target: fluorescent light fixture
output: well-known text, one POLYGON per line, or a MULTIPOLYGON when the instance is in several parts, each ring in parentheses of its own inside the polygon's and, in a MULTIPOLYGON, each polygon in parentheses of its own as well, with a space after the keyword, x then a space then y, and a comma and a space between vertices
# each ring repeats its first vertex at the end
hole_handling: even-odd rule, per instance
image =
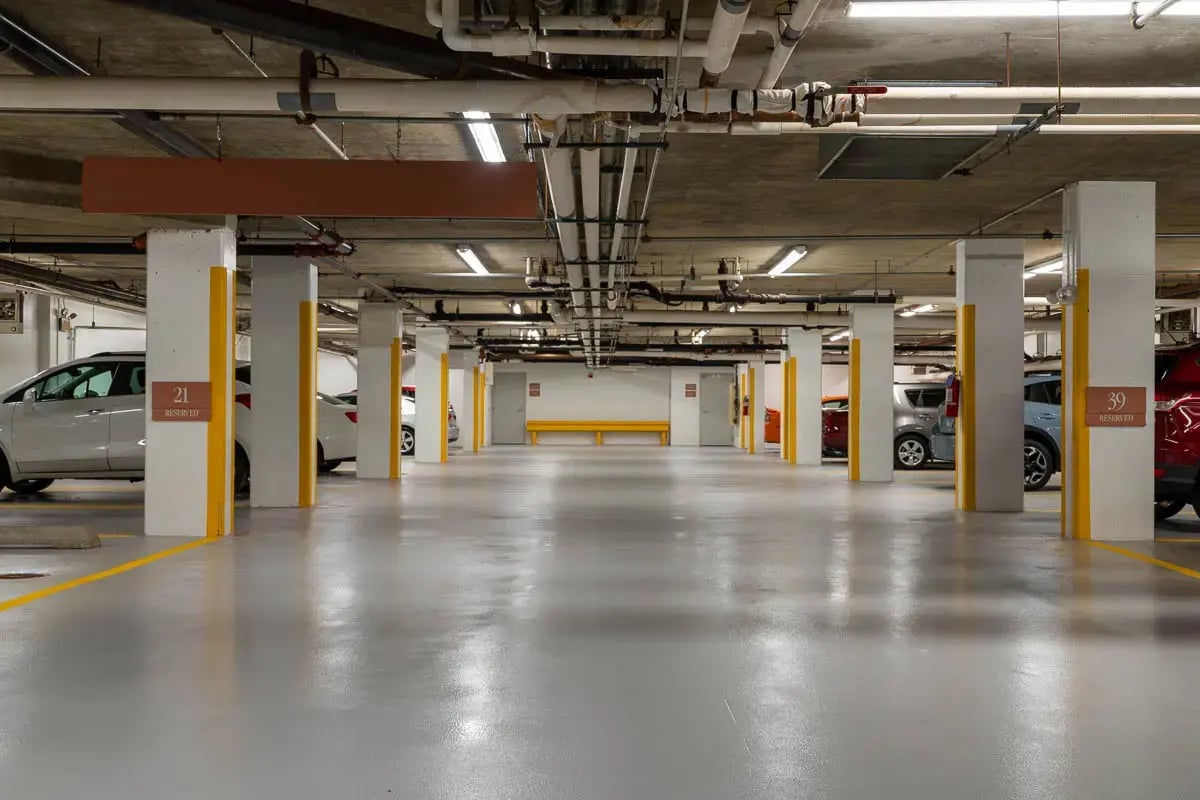
POLYGON ((767 275, 771 277, 776 277, 786 272, 792 266, 807 256, 807 248, 802 246, 792 248, 773 266, 769 270, 767 275))
MULTIPOLYGON (((468 129, 483 160, 490 163, 502 163, 506 161, 506 157, 498 137, 494 124, 486 122, 473 122, 468 125, 468 129)), ((463 118, 474 120, 490 120, 490 113, 481 111, 464 111, 463 118)))
POLYGON ((512 314, 516 316, 521 316, 523 313, 523 308, 520 302, 516 300, 511 300, 509 304, 509 308, 512 314))
POLYGON ((829 341, 837 341, 848 337, 851 335, 851 331, 848 329, 844 329, 829 336, 829 341))
POLYGON ((899 315, 905 317, 910 317, 918 314, 931 312, 936 309, 936 305, 930 304, 925 304, 902 311, 899 315))
POLYGON ((489 271, 481 261, 470 246, 462 245, 456 247, 456 253, 474 273, 481 275, 489 275, 489 271))
POLYGON ((1027 305, 1039 306, 1056 305, 1060 303, 1052 303, 1047 296, 1025 296, 1023 299, 1023 304, 1027 305))
MULTIPOLYGON (((1008 18, 1029 17, 1054 18, 1060 15, 1064 17, 1116 17, 1129 18, 1131 14, 1131 3, 1124 0, 991 0, 862 0, 849 3, 847 15, 854 18, 944 18, 1008 18)), ((1200 16, 1200 0, 1183 0, 1166 9, 1162 16, 1200 16)), ((1139 14, 1144 14, 1157 7, 1158 2, 1133 3, 1139 14)))
POLYGON ((693 345, 701 345, 706 337, 710 332, 710 329, 701 329, 693 333, 691 340, 693 345))
POLYGON ((1027 269, 1022 277, 1026 280, 1037 276, 1051 274, 1061 274, 1063 270, 1063 259, 1059 257, 1027 269))

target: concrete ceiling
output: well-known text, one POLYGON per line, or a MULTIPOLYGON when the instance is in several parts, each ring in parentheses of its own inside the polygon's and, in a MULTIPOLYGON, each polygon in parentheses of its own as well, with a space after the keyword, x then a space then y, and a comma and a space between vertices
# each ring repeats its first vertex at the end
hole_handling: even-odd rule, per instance
MULTIPOLYGON (((814 276, 747 280, 749 289, 809 294, 878 288, 921 297, 953 294, 951 237, 969 234, 1039 197, 1048 198, 986 230, 991 233, 1035 235, 1061 228, 1061 202, 1052 191, 1079 179, 1129 179, 1157 181, 1159 232, 1200 234, 1200 136, 1128 136, 1028 137, 967 175, 926 182, 816 181, 818 136, 759 137, 673 134, 664 152, 637 267, 638 276, 671 285, 691 269, 712 275, 719 259, 740 259, 747 273, 763 272, 791 243, 807 245, 810 255, 796 269, 814 276), (929 239, 881 240, 838 239, 869 234, 930 234, 929 239), (721 242, 687 237, 730 237, 721 242)), ((934 21, 855 20, 844 17, 844 0, 823 0, 784 76, 782 86, 815 79, 838 84, 853 79, 987 80, 1050 86, 1056 81, 1056 26, 1053 20, 934 21)), ((106 119, 0 116, 0 156, 41 158, 0 174, 0 229, 20 240, 21 236, 128 237, 180 220, 83 215, 69 166, 87 155, 157 155, 149 145, 106 119)), ((206 26, 104 0, 0 0, 0 9, 21 18, 101 73, 113 76, 251 76, 249 66, 206 26)), ((555 246, 542 223, 466 223, 342 220, 334 227, 360 246, 350 266, 391 286, 521 289, 525 258, 554 258, 555 246), (455 242, 470 242, 491 269, 512 278, 468 278, 452 250, 455 242), (416 236, 443 239, 438 243, 405 242, 416 236)), ((1200 21, 1165 17, 1137 32, 1123 19, 1071 19, 1062 26, 1062 77, 1068 85, 1200 84, 1193 52, 1200 41, 1200 21)), ((353 158, 470 159, 476 156, 462 129, 445 125, 326 123, 323 127, 353 158)), ((226 120, 179 121, 180 130, 221 152, 225 156, 329 158, 329 151, 308 131, 288 120, 226 120)), ((312 5, 433 36, 420 4, 409 0, 312 0, 312 5)), ((145 274, 138 257, 39 258, 82 276, 137 286, 145 274)), ((1163 284, 1189 284, 1200 254, 1200 238, 1160 240, 1158 255, 1163 284)), ((745 38, 721 86, 753 86, 771 46, 767 37, 745 38)), ((295 75, 297 49, 254 39, 254 57, 270 75, 295 75)), ((243 231, 251 237, 290 238, 296 229, 285 220, 243 220, 243 231)), ((322 296, 351 302, 360 286, 332 272, 322 279, 322 296)), ((338 58, 343 77, 403 77, 398 73, 338 58)), ((510 159, 524 158, 520 125, 499 126, 510 159)), ((1030 237, 1025 246, 1031 262, 1057 254, 1059 243, 1030 237)), ((457 301, 462 310, 500 310, 501 300, 457 301)), ((696 81, 700 65, 688 61, 682 74, 685 86, 696 81)), ((714 4, 697 0, 690 14, 709 17, 714 4)), ((21 68, 0 57, 0 72, 22 74, 21 68)), ((775 3, 755 2, 756 13, 774 14, 775 3)), ((640 199, 645 179, 638 179, 634 196, 640 199)), ((997 139, 984 153, 1004 149, 997 139)))

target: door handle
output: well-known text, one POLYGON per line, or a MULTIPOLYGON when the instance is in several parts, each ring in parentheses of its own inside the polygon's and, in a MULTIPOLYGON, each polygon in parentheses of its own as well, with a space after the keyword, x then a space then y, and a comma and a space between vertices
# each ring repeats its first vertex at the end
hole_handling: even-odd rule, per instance
POLYGON ((1037 419, 1046 421, 1055 420, 1059 418, 1057 414, 1041 414, 1037 416, 1037 419))

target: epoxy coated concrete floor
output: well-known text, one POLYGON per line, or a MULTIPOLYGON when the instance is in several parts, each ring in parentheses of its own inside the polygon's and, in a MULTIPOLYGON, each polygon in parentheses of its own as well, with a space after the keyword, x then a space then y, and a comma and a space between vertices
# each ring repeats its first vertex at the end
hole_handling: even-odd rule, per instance
MULTIPOLYGON (((401 486, 340 480, 322 483, 322 507, 312 512, 252 512, 248 534, 191 549, 147 566, 0 612, 0 796, 18 798, 583 798, 590 800, 733 798, 1194 798, 1200 722, 1195 676, 1200 657, 1200 582, 1083 544, 1061 542, 1052 514, 959 516, 944 488, 913 481, 891 486, 849 485, 837 468, 794 469, 724 450, 500 448, 439 467, 410 467, 401 486)), ((118 539, 132 557, 178 540, 118 539)))

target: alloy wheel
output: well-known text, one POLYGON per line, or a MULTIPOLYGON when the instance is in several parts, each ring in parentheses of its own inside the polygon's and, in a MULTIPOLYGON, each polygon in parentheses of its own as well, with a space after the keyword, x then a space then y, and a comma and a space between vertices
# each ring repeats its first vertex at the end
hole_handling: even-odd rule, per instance
POLYGON ((1047 481, 1050 470, 1050 466, 1044 449, 1026 441, 1024 448, 1024 482, 1027 487, 1039 487, 1047 481))
POLYGON ((913 439, 908 439, 900 443, 897 447, 897 457, 904 466, 912 468, 921 466, 926 461, 926 451, 924 446, 920 441, 913 439))

